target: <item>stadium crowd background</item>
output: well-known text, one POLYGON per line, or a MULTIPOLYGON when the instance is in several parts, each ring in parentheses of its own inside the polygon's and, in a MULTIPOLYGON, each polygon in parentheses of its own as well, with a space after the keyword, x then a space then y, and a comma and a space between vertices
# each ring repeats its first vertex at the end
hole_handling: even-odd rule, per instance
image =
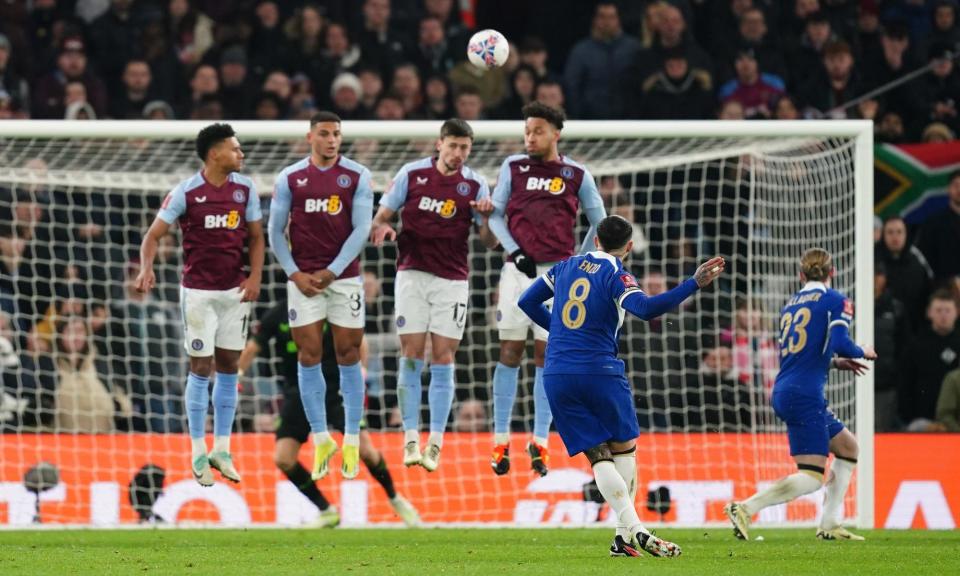
MULTIPOLYGON (((952 141, 960 125, 954 100, 960 95, 960 75, 951 61, 937 58, 960 43, 957 0, 678 0, 602 2, 477 0, 472 11, 461 12, 454 0, 347 0, 308 4, 280 1, 15 1, 0 3, 0 118, 144 119, 306 119, 319 109, 331 109, 345 119, 518 119, 522 105, 534 98, 565 109, 571 118, 706 119, 848 117, 873 119, 879 142, 952 141), (465 43, 474 29, 496 27, 515 43, 505 67, 483 74, 465 61, 465 43), (880 97, 841 111, 843 103, 934 60, 932 71, 880 97)), ((131 288, 138 269, 136 248, 160 201, 56 190, 0 190, 0 355, 3 365, 0 428, 7 431, 56 429, 64 432, 181 431, 183 372, 177 290, 180 256, 174 235, 164 239, 158 259, 158 293, 146 299, 131 288), (143 221, 114 221, 136 212, 143 221)), ((876 224, 877 430, 960 431, 960 330, 956 330, 960 271, 960 173, 950 179, 950 206, 915 230, 896 217, 876 224)), ((652 379, 663 373, 681 374, 684 381, 640 382, 638 408, 644 428, 750 430, 749 396, 767 387, 776 365, 776 336, 744 299, 731 300, 720 338, 693 344, 694 358, 657 354, 681 346, 657 323, 629 325, 627 349, 642 349, 650 363, 630 367, 652 379)), ((485 285, 474 303, 457 374, 459 406, 455 429, 486 430, 495 288, 485 285)), ((392 338, 392 267, 375 264, 364 269, 370 334, 392 338)), ((375 429, 394 426, 395 380, 372 384, 370 423, 375 429)), ((637 269, 647 293, 661 293, 686 270, 672 263, 663 270, 637 269)), ((239 425, 246 430, 270 430, 275 406, 248 406, 239 425)), ((598 182, 608 204, 623 193, 615 177, 598 182)), ((395 354, 384 353, 373 372, 392 374, 395 354)), ((395 252, 368 250, 365 262, 392 261, 395 252)), ((500 255, 472 262, 498 271, 500 255)), ((647 257, 677 258, 680 254, 652 249, 647 257)), ((268 290, 262 299, 265 307, 279 295, 268 290)), ((284 286, 275 265, 273 286, 284 286)))

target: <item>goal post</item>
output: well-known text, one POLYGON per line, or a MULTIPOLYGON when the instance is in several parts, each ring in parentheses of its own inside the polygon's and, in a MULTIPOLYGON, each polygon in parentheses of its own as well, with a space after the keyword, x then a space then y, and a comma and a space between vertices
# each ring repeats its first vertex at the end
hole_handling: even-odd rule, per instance
MULTIPOLYGON (((0 123, 0 337, 11 342, 4 384, 0 407, 0 524, 30 525, 38 499, 43 522, 108 525, 134 522, 126 484, 147 463, 166 469, 165 493, 154 508, 166 520, 295 525, 315 517, 310 506, 273 466, 273 424, 280 400, 276 359, 267 353, 244 380, 234 449, 245 483, 201 492, 189 476, 182 396, 185 361, 175 285, 180 270, 175 237, 157 265, 158 290, 149 303, 129 303, 125 286, 140 239, 167 191, 200 167, 193 143, 206 121, 9 121, 0 123), (63 402, 64 357, 59 336, 71 314, 85 318, 92 356, 84 402, 63 402), (36 494, 23 486, 23 473, 43 460, 58 469, 60 483, 36 494), (113 419, 63 413, 66 406, 92 406, 113 394, 113 419)), ((620 337, 641 424, 639 508, 650 490, 668 489, 674 505, 662 514, 644 510, 645 522, 692 526, 722 522, 721 505, 792 471, 783 428, 768 405, 778 354, 774 348, 780 307, 799 286, 797 260, 804 249, 818 244, 833 252, 839 270, 833 285, 856 300, 855 340, 873 343, 873 132, 869 121, 569 121, 562 132, 560 152, 585 165, 596 178, 608 211, 635 221, 635 249, 627 263, 649 293, 673 285, 701 259, 719 253, 730 263, 719 284, 653 324, 628 319, 620 337)), ((583 461, 567 458, 557 435, 551 438, 552 472, 542 480, 531 477, 522 449, 532 429, 532 360, 524 360, 512 425, 515 458, 511 475, 499 479, 488 469, 492 424, 492 375, 498 353, 495 313, 502 252, 487 250, 474 238, 471 242, 470 313, 456 363, 457 394, 439 473, 401 467, 401 438, 395 425, 398 342, 392 318, 396 246, 365 247, 362 269, 369 273, 368 340, 372 348, 367 380, 371 431, 401 490, 430 524, 583 525, 609 521, 609 515, 582 493, 590 472, 583 461)), ((402 164, 432 154, 440 121, 343 122, 344 154, 370 167, 378 197, 402 164)), ((874 524, 873 375, 832 374, 826 392, 835 412, 860 440, 859 467, 844 510, 849 521, 866 528, 874 524)), ((231 121, 246 156, 245 172, 253 178, 266 208, 276 173, 308 154, 306 121, 259 122, 231 121)), ((364 471, 356 481, 324 480, 319 487, 339 506, 347 526, 396 522, 377 483, 364 471)), ((475 142, 468 164, 487 178, 492 188, 503 158, 523 150, 521 121, 474 121, 475 142)), ((820 493, 799 504, 769 510, 757 521, 770 525, 810 525, 818 514, 820 493)), ((268 253, 259 316, 284 293, 284 276, 268 253)))

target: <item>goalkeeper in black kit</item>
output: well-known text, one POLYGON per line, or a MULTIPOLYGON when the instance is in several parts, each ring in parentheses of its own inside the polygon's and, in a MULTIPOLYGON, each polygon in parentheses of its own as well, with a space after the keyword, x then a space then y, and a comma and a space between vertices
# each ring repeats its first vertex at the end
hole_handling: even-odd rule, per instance
MULTIPOLYGON (((276 434, 274 462, 287 477, 320 511, 316 523, 317 527, 336 527, 340 521, 339 511, 324 496, 298 458, 301 447, 309 436, 310 430, 303 407, 298 386, 298 348, 292 337, 287 318, 287 302, 283 300, 272 307, 263 318, 255 336, 248 341, 239 361, 241 373, 249 369, 257 355, 271 348, 274 359, 279 362, 277 372, 282 378, 283 402, 276 434)), ((420 524, 419 514, 412 504, 397 492, 384 457, 373 445, 369 434, 363 424, 360 433, 360 457, 371 474, 383 488, 394 511, 408 527, 420 524)), ((342 404, 339 394, 340 390, 339 370, 335 356, 332 335, 329 324, 323 326, 323 351, 321 368, 327 383, 326 397, 328 420, 331 429, 342 431, 344 426, 342 404)))

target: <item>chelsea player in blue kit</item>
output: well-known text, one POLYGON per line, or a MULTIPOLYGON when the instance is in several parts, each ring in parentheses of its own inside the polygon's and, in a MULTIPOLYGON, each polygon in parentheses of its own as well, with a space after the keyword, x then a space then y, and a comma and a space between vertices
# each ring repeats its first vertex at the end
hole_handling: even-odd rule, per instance
POLYGON ((608 216, 599 223, 594 243, 599 250, 570 258, 554 266, 527 289, 519 299, 519 307, 538 325, 549 331, 544 372, 544 387, 557 429, 570 456, 583 452, 591 463, 599 490, 617 516, 617 532, 609 553, 614 556, 640 556, 642 549, 655 556, 674 557, 681 555, 680 547, 651 534, 641 523, 634 504, 637 489, 636 440, 639 430, 631 388, 624 374, 624 363, 617 358, 619 329, 626 311, 644 320, 651 320, 677 306, 724 271, 724 260, 718 256, 700 266, 694 276, 672 290, 650 298, 639 287, 634 277, 622 267, 621 259, 632 251, 632 226, 621 216, 608 216), (554 297, 552 313, 542 303, 554 297))
POLYGON ((856 438, 836 417, 828 407, 824 392, 829 369, 833 367, 862 374, 867 366, 853 359, 875 360, 877 355, 871 346, 859 346, 849 338, 849 324, 853 317, 853 305, 844 295, 829 287, 834 271, 830 254, 819 247, 805 251, 800 263, 803 288, 791 298, 781 312, 780 325, 781 366, 773 390, 772 405, 777 416, 786 423, 791 454, 799 470, 743 501, 728 504, 724 510, 734 526, 734 535, 747 540, 750 518, 764 508, 786 502, 819 489, 823 483, 828 454, 832 452, 836 457, 831 466, 817 538, 827 540, 864 540, 840 526, 844 497, 857 461, 858 449, 856 438))

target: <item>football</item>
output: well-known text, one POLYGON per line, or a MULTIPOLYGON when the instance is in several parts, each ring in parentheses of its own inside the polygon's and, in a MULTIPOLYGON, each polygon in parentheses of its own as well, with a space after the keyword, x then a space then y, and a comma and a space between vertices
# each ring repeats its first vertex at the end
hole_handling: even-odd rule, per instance
POLYGON ((470 62, 479 68, 488 69, 502 66, 506 61, 509 55, 509 44, 505 36, 496 30, 487 29, 475 33, 470 39, 467 50, 467 55, 470 62))

